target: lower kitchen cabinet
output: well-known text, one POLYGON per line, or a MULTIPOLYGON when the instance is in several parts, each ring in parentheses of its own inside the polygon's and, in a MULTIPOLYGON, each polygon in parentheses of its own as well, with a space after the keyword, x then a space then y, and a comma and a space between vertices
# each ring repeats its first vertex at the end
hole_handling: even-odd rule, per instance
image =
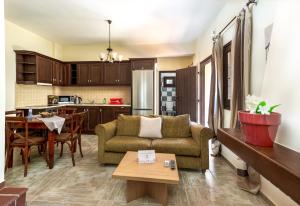
POLYGON ((99 124, 103 124, 114 120, 117 119, 118 115, 121 114, 125 114, 130 115, 131 113, 131 107, 115 106, 69 106, 71 107, 75 107, 77 108, 77 112, 87 111, 87 117, 84 123, 83 129, 83 133, 92 134, 94 133, 95 129, 95 127, 99 124))

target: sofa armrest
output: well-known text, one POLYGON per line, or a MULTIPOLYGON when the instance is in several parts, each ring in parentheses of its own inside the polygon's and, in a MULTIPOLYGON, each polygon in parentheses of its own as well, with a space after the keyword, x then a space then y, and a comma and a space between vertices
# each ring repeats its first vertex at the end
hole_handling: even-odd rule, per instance
POLYGON ((212 130, 199 124, 192 122, 191 125, 191 130, 193 139, 195 140, 200 147, 201 164, 203 169, 208 169, 209 163, 209 155, 208 140, 211 138, 213 138, 214 134, 212 130))
POLYGON ((95 131, 98 137, 98 158, 100 163, 103 163, 104 157, 105 146, 105 142, 114 136, 115 136, 116 132, 117 124, 117 120, 114 120, 114 121, 106 123, 107 124, 100 124, 96 126, 95 131))

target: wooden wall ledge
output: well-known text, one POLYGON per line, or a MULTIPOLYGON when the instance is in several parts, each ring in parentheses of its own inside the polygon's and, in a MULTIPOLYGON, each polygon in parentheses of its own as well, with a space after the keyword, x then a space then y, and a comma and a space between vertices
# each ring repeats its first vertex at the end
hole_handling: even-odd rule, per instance
POLYGON ((244 142, 243 140, 241 131, 238 129, 218 129, 217 137, 219 141, 231 150, 248 164, 252 167, 258 172, 281 190, 288 195, 295 201, 300 205, 300 153, 287 148, 275 143, 273 148, 260 147, 251 145, 244 142))

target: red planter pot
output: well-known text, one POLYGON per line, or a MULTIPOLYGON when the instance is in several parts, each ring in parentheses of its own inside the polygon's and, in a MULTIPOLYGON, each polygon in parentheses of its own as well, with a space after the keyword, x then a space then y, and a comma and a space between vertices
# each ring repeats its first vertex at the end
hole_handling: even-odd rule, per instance
POLYGON ((275 140, 278 128, 281 122, 281 114, 273 112, 270 115, 252 114, 248 112, 240 111, 238 113, 240 124, 241 122, 241 129, 243 133, 245 140, 245 142, 253 145, 265 147, 272 147, 273 145, 274 140, 275 140))

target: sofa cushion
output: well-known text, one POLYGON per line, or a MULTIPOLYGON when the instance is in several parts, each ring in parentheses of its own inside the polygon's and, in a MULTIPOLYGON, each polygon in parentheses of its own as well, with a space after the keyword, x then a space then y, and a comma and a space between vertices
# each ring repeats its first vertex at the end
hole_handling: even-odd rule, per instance
POLYGON ((141 115, 140 124, 140 128, 139 137, 154 138, 162 138, 161 129, 161 125, 162 121, 161 117, 154 118, 150 118, 142 116, 141 115))
POLYGON ((129 115, 125 115, 121 114, 118 116, 117 125, 117 136, 138 136, 140 128, 140 118, 139 116, 129 115))
POLYGON ((105 151, 114 152, 119 152, 136 151, 141 150, 150 149, 151 145, 151 140, 146 138, 137 137, 131 136, 115 136, 105 142, 105 151))
POLYGON ((200 155, 200 147, 197 143, 193 138, 187 138, 168 138, 156 139, 152 141, 152 143, 151 147, 157 152, 167 153, 171 153, 177 155, 191 156, 195 156, 199 157, 200 155))
POLYGON ((162 134, 164 138, 176 138, 189 137, 191 136, 190 129, 190 118, 188 114, 184 114, 186 115, 170 116, 163 116, 162 127, 162 134))

